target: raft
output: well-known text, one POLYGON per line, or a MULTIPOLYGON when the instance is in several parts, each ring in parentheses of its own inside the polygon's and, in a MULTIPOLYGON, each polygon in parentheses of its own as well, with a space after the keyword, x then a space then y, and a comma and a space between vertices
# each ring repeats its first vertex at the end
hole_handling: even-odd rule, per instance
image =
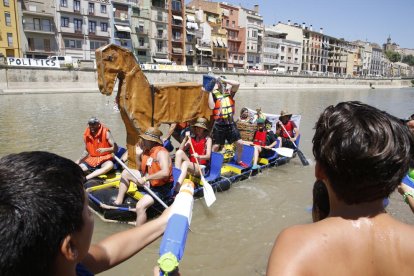
MULTIPOLYGON (((259 158, 258 163, 258 168, 252 169, 253 162, 254 146, 244 145, 240 159, 249 167, 244 168, 236 164, 234 154, 236 148, 232 145, 226 145, 221 152, 211 152, 210 165, 204 176, 206 181, 210 184, 215 192, 221 192, 229 190, 233 184, 237 183, 257 174, 263 170, 273 167, 288 164, 291 158, 280 156, 275 152, 269 158, 259 158)), ((118 170, 103 176, 89 180, 85 183, 85 187, 88 194, 89 204, 91 208, 103 221, 110 222, 122 222, 126 223, 136 221, 135 205, 141 199, 145 193, 145 189, 137 188, 136 184, 132 182, 125 196, 123 204, 115 206, 111 203, 116 199, 121 176, 121 172, 118 170)), ((194 188, 194 199, 203 198, 203 187, 199 178, 189 175, 188 177, 196 185, 194 188)), ((164 208, 161 204, 156 201, 147 211, 148 219, 161 214, 164 208)), ((168 206, 174 201, 173 194, 174 186, 167 198, 161 198, 168 206)), ((275 128, 275 124, 279 116, 270 114, 265 114, 272 124, 272 128, 275 128)), ((174 185, 175 184, 181 172, 178 168, 173 168, 174 185)), ((293 119, 298 127, 301 119, 300 115, 293 115, 293 119)), ((300 135, 296 142, 299 146, 300 135)), ((250 108, 249 112, 255 113, 250 108)))

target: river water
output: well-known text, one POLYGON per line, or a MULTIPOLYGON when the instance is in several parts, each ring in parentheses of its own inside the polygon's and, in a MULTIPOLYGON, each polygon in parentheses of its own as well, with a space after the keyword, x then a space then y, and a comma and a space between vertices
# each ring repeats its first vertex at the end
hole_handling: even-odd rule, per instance
MULTIPOLYGON (((304 168, 299 159, 295 158, 289 164, 266 170, 256 176, 233 185, 230 190, 217 194, 217 201, 211 208, 207 208, 202 200, 197 200, 194 205, 192 224, 180 270, 182 275, 265 275, 267 259, 276 236, 284 228, 294 224, 311 223, 311 216, 308 210, 312 200, 312 187, 314 180, 314 163, 304 168)), ((118 144, 125 144, 125 131, 120 115, 112 109, 114 96, 107 97, 97 93, 77 94, 48 94, 0 95, 0 156, 21 151, 36 150, 44 150, 53 152, 75 160, 83 151, 82 135, 89 116, 97 116, 110 128, 118 144)), ((414 88, 402 89, 357 89, 335 90, 331 89, 299 90, 240 90, 236 97, 236 104, 238 111, 243 105, 253 109, 261 107, 264 113, 279 113, 283 108, 302 116, 300 130, 302 134, 300 146, 307 158, 312 160, 311 145, 314 123, 323 109, 328 105, 350 100, 358 100, 375 106, 401 118, 405 118, 414 112, 414 88)), ((158 258, 159 239, 128 261, 101 275, 151 275, 158 258)), ((414 224, 414 216, 398 194, 394 193, 391 197, 388 211, 403 221, 414 224)), ((93 241, 97 241, 110 234, 131 227, 123 224, 104 223, 96 217, 93 241)))

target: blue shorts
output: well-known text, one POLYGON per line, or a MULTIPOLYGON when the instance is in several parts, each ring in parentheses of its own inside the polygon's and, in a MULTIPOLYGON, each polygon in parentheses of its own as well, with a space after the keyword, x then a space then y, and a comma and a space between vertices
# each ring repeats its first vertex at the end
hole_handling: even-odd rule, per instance
POLYGON ((88 171, 92 172, 96 170, 100 169, 103 163, 95 167, 90 166, 89 164, 85 162, 81 162, 81 164, 85 165, 87 167, 88 171))

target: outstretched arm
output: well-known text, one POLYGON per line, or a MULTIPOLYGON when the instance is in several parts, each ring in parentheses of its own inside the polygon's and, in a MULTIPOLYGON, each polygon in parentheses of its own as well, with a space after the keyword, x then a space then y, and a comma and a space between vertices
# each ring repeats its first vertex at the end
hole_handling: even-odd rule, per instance
POLYGON ((95 274, 109 269, 128 259, 137 253, 142 249, 157 239, 165 230, 169 216, 169 209, 167 209, 161 216, 138 227, 135 227, 131 229, 111 235, 100 242, 96 244, 91 245, 88 254, 82 262, 88 269, 95 274))

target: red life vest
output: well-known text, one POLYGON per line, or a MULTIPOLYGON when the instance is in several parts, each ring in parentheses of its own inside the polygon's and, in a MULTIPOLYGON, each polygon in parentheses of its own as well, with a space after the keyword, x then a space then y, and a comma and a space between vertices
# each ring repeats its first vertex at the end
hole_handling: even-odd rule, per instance
POLYGON ((235 110, 234 111, 235 106, 235 102, 232 97, 228 94, 224 95, 217 90, 214 91, 215 102, 215 106, 213 110, 213 119, 216 120, 222 119, 225 120, 231 120, 235 110))
POLYGON ((283 128, 281 129, 282 137, 289 139, 289 136, 287 134, 288 133, 292 139, 294 136, 294 131, 293 131, 296 126, 293 121, 288 121, 287 123, 283 125, 286 130, 286 131, 283 128), (287 131, 287 133, 285 132, 287 131))
MULTIPOLYGON (((199 155, 205 155, 206 151, 206 147, 207 139, 206 137, 203 138, 198 141, 194 138, 191 137, 191 142, 194 148, 195 152, 199 155)), ((192 150, 191 146, 190 149, 190 161, 194 163, 196 163, 196 160, 193 155, 194 153, 192 150)), ((207 160, 201 159, 198 160, 200 165, 204 165, 207 164, 207 160)))
MULTIPOLYGON (((149 155, 144 153, 142 156, 141 167, 141 171, 144 176, 148 171, 148 175, 151 175, 156 173, 160 171, 161 169, 159 161, 157 157, 159 151, 164 151, 168 153, 168 152, 163 146, 159 145, 155 146, 150 150, 149 155), (146 166, 149 158, 153 158, 150 166, 146 166)), ((170 162, 169 167, 169 174, 170 175, 165 178, 161 179, 153 179, 149 180, 151 184, 152 187, 160 186, 173 182, 172 169, 172 162, 170 162)))
POLYGON ((266 130, 262 131, 256 131, 254 135, 254 137, 253 144, 261 146, 266 146, 266 142, 267 132, 266 130))
POLYGON ((102 153, 97 151, 97 149, 102 148, 106 148, 113 147, 109 143, 107 137, 107 132, 110 130, 101 124, 99 129, 95 136, 92 136, 91 132, 89 127, 87 127, 83 135, 86 148, 88 152, 88 156, 83 161, 92 167, 95 167, 107 161, 112 159, 112 154, 109 152, 104 152, 102 153))

